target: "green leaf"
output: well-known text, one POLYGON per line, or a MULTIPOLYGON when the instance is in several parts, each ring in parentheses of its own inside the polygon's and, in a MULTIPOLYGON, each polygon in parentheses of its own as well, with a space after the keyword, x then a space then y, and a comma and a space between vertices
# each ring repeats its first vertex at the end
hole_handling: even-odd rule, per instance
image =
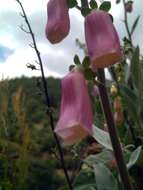
POLYGON ((120 91, 121 95, 127 98, 128 99, 129 98, 132 102, 133 100, 134 105, 136 106, 138 103, 137 97, 133 90, 131 89, 126 85, 120 85, 120 91))
POLYGON ((129 159, 129 162, 127 164, 127 168, 130 169, 137 161, 141 152, 141 148, 143 147, 139 146, 136 150, 133 151, 129 159))
POLYGON ((74 63, 77 65, 81 64, 80 60, 77 54, 76 56, 75 54, 74 59, 74 63))
POLYGON ((98 7, 98 5, 96 1, 94 0, 90 0, 90 2, 89 3, 91 8, 93 9, 97 9, 98 7))
POLYGON ((139 113, 141 108, 141 104, 138 101, 138 99, 136 95, 133 90, 131 90, 128 86, 124 85, 120 85, 120 93, 122 97, 123 103, 125 106, 129 114, 131 120, 132 119, 138 127, 141 127, 141 125, 139 113))
POLYGON ((141 150, 139 157, 136 163, 138 166, 142 167, 143 165, 143 150, 141 150))
POLYGON ((84 77, 85 75, 86 80, 94 80, 95 76, 95 73, 89 68, 85 68, 84 73, 84 77))
POLYGON ((111 141, 109 135, 109 133, 99 128, 94 125, 93 126, 93 135, 92 135, 98 143, 105 147, 106 148, 112 151, 113 150, 112 147, 111 141))
POLYGON ((103 164, 107 163, 113 159, 114 159, 114 157, 113 152, 106 149, 102 149, 104 150, 102 152, 95 155, 90 155, 84 160, 87 164, 92 166, 98 163, 103 163, 103 164))
POLYGON ((84 68, 89 68, 90 64, 90 60, 88 56, 84 56, 86 57, 84 58, 82 64, 84 68))
POLYGON ((140 56, 140 51, 138 45, 133 54, 133 56, 131 62, 131 76, 133 80, 135 86, 139 91, 142 87, 142 73, 143 75, 142 71, 142 67, 139 56, 140 56))
POLYGON ((93 173, 86 171, 87 172, 83 171, 77 176, 77 177, 75 181, 73 186, 74 188, 74 190, 96 190, 95 188, 96 186, 95 187, 95 182, 94 173, 93 173))
POLYGON ((119 190, 117 181, 113 174, 112 173, 104 164, 100 163, 96 164, 95 165, 94 170, 96 182, 97 189, 100 190, 119 190))
POLYGON ((83 7, 82 6, 81 11, 82 16, 86 17, 91 11, 91 9, 87 7, 83 7))
POLYGON ((107 12, 110 10, 111 6, 111 2, 107 1, 105 1, 100 5, 99 9, 107 12))
POLYGON ((68 6, 70 8, 72 8, 76 6, 77 5, 77 1, 75 0, 67 0, 68 6))
POLYGON ((131 31, 131 35, 132 35, 136 28, 140 18, 140 16, 138 16, 135 20, 132 26, 131 31))
POLYGON ((69 67, 69 71, 70 71, 76 66, 74 65, 70 65, 69 67))

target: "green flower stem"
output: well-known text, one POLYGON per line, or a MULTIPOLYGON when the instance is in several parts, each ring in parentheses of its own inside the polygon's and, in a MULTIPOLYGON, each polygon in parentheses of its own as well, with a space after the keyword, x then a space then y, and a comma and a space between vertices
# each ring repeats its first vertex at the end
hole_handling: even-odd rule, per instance
POLYGON ((116 128, 114 121, 113 115, 111 109, 107 92, 105 84, 105 78, 104 69, 98 69, 97 74, 98 72, 98 79, 100 82, 98 86, 99 88, 100 96, 104 113, 108 127, 110 137, 112 144, 113 149, 117 164, 121 179, 124 190, 133 190, 132 186, 129 179, 129 175, 127 169, 124 159, 122 149, 119 140, 116 128))

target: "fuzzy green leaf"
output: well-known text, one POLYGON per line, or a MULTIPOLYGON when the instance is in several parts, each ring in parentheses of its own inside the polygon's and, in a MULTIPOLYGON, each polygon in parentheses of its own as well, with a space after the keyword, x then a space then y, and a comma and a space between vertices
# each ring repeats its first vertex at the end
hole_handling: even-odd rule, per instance
POLYGON ((97 189, 100 190, 119 190, 117 181, 113 174, 112 173, 104 164, 100 163, 96 164, 95 165, 94 170, 96 182, 97 189))
POLYGON ((98 5, 96 1, 94 0, 90 0, 90 4, 89 2, 91 8, 93 9, 97 9, 98 7, 98 5))
POLYGON ((105 1, 100 5, 99 9, 107 12, 110 10, 111 6, 111 2, 107 1, 105 1))
POLYGON ((137 161, 140 155, 141 151, 141 146, 140 146, 135 150, 133 151, 129 159, 129 162, 127 164, 127 168, 130 169, 137 161))
POLYGON ((135 20, 132 27, 131 31, 131 35, 132 35, 136 28, 140 18, 140 16, 138 16, 135 20))
POLYGON ((94 125, 93 126, 93 136, 97 142, 106 148, 110 150, 112 150, 112 146, 110 138, 109 133, 99 128, 94 125))

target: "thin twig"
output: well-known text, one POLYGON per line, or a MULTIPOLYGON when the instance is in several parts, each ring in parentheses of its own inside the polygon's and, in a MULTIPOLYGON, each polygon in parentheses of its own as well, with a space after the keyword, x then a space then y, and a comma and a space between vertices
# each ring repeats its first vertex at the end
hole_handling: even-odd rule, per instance
POLYGON ((24 28, 23 25, 19 26, 19 28, 23 31, 28 34, 30 34, 30 32, 25 29, 24 28))
POLYGON ((105 78, 104 69, 98 69, 98 79, 102 82, 98 84, 100 95, 103 109, 105 116, 109 131, 110 137, 112 144, 113 149, 117 164, 121 179, 124 190, 132 190, 132 186, 129 179, 129 176, 124 159, 121 147, 117 133, 114 121, 113 115, 111 109, 107 92, 105 85, 105 78), (104 85, 101 84, 103 83, 104 85))
MULTIPOLYGON (((44 92, 46 100, 46 103, 49 110, 51 107, 49 96, 47 88, 47 84, 44 72, 43 65, 39 50, 38 50, 35 37, 30 24, 27 17, 26 13, 22 4, 19 0, 16 0, 20 6, 22 11, 22 17, 24 18, 29 30, 30 34, 32 38, 34 49, 35 49, 38 60, 40 66, 42 78, 42 80, 44 88, 44 92)), ((48 112, 48 115, 50 120, 50 124, 53 134, 54 137, 56 142, 59 153, 61 165, 63 169, 67 182, 68 185, 70 190, 73 190, 72 185, 70 181, 70 180, 66 167, 65 168, 64 156, 61 145, 60 144, 60 143, 56 134, 54 131, 54 122, 52 112, 48 112)))

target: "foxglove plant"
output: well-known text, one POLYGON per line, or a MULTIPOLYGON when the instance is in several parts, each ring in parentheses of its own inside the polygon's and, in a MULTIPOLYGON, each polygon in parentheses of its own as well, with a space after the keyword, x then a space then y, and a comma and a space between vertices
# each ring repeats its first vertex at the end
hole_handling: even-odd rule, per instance
POLYGON ((88 135, 92 133, 92 129, 93 117, 91 105, 86 82, 84 76, 80 71, 76 70, 72 71, 68 74, 62 79, 62 98, 60 112, 60 117, 55 129, 55 131, 63 140, 65 145, 66 144, 72 144, 78 142, 82 139, 88 135))
POLYGON ((116 31, 109 15, 109 14, 101 10, 94 10, 96 11, 92 11, 85 19, 85 36, 88 52, 89 55, 92 63, 92 69, 95 70, 98 68, 102 68, 107 67, 121 60, 122 56, 122 53, 119 40, 118 35, 116 31))
POLYGON ((45 31, 47 39, 53 44, 61 42, 68 34, 70 29, 70 23, 68 9, 67 1, 65 0, 50 0, 47 5, 47 10, 48 18, 45 31))

